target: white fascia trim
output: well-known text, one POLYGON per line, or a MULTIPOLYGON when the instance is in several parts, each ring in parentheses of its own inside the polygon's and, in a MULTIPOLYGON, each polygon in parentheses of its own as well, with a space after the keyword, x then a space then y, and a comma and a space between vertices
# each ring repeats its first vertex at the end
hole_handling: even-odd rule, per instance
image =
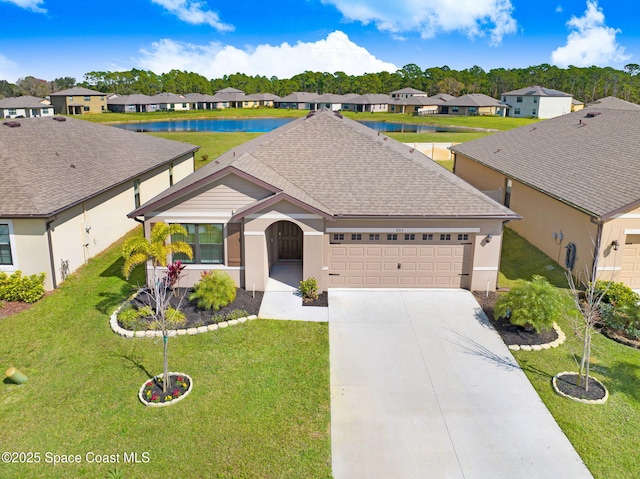
POLYGON ((600 271, 620 271, 623 269, 620 267, 598 267, 597 270, 600 271))
POLYGON ((167 218, 192 218, 196 217, 201 218, 225 218, 229 219, 233 216, 232 212, 227 211, 223 212, 217 211, 200 211, 174 212, 168 211, 170 212, 153 212, 146 215, 148 217, 154 217, 161 216, 167 218))
POLYGON ((304 231, 303 234, 305 236, 322 236, 326 233, 323 232, 309 231, 304 231))
POLYGON ((498 267, 473 267, 473 271, 498 271, 498 267))
POLYGON ((251 219, 274 219, 278 220, 299 219, 322 219, 322 217, 318 215, 314 214, 289 214, 277 213, 261 214, 257 213, 247 215, 246 218, 251 219))
POLYGON ((218 224, 220 223, 225 224, 229 222, 230 217, 167 217, 163 217, 162 221, 166 222, 168 224, 180 223, 183 224, 191 223, 206 224, 218 224))
POLYGON ((638 213, 626 213, 622 214, 615 215, 611 218, 618 219, 640 219, 640 214, 638 213))
POLYGON ((265 232, 261 232, 245 231, 244 234, 244 236, 265 236, 265 232))
POLYGON ((6 219, 0 219, 0 224, 7 224, 9 232, 9 242, 11 254, 12 262, 14 262, 10 265, 0 265, 0 271, 5 272, 14 272, 19 269, 17 252, 16 249, 16 238, 14 234, 13 224, 12 220, 6 219))
POLYGON ((400 227, 394 228, 371 228, 337 227, 326 228, 327 233, 479 233, 481 228, 453 228, 449 227, 435 228, 404 228, 400 227))
POLYGON ((629 235, 635 235, 640 234, 640 229, 625 229, 624 232, 624 234, 629 235))

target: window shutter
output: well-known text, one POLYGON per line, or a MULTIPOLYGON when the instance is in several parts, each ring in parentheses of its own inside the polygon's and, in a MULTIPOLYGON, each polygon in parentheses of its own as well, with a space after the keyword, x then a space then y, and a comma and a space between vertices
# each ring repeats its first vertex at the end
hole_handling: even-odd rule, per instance
POLYGON ((241 266, 242 262, 241 255, 241 223, 227 223, 227 251, 228 259, 227 266, 241 266))

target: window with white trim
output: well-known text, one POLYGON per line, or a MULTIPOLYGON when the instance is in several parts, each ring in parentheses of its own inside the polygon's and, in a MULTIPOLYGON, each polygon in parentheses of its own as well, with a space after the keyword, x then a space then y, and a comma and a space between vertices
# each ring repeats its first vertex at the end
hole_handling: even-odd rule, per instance
POLYGON ((215 224, 181 224, 187 230, 187 236, 176 234, 171 236, 171 241, 183 241, 191 246, 193 253, 193 258, 189 259, 185 254, 179 253, 173 255, 173 261, 180 261, 186 264, 224 264, 224 249, 223 224, 217 223, 215 224))
POLYGON ((8 223, 0 223, 0 265, 5 266, 9 266, 13 265, 13 260, 11 248, 11 237, 9 225, 8 223))

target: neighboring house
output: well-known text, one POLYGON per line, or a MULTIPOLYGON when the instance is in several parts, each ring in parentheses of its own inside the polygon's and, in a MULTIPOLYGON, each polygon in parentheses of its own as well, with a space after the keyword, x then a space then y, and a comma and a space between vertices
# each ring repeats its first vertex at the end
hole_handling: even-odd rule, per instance
POLYGON ((0 99, 0 118, 25 118, 47 116, 54 116, 54 108, 48 100, 31 96, 20 96, 0 99))
POLYGON ((302 278, 317 277, 321 291, 334 287, 434 287, 480 289, 495 289, 501 248, 503 223, 519 217, 512 211, 492 200, 419 152, 339 114, 325 109, 313 112, 227 152, 129 214, 131 218, 144 219, 146 236, 154 222, 182 223, 190 234, 185 240, 194 247, 195 258, 187 265, 185 284, 197 283, 202 271, 219 270, 229 273, 239 286, 251 290, 264 291, 273 264, 302 263, 302 278))
POLYGON ((545 119, 554 117, 566 114, 572 111, 572 95, 556 90, 541 87, 536 85, 504 93, 502 93, 502 102, 508 104, 510 108, 507 112, 507 116, 514 117, 527 118, 531 117, 545 119))
POLYGON ((294 92, 286 96, 275 102, 276 108, 290 109, 311 110, 319 95, 315 93, 301 92, 294 92))
POLYGON ((192 110, 207 110, 220 108, 218 106, 218 99, 211 95, 196 93, 185 94, 185 97, 190 104, 189 109, 192 110))
MULTIPOLYGON (((222 105, 227 105, 221 107, 228 108, 244 108, 246 99, 244 91, 229 87, 218 91, 214 95, 217 101, 222 105)), ((247 102, 246 108, 253 108, 253 101, 251 101, 251 106, 247 102)))
POLYGON ((394 91, 390 93, 391 98, 404 99, 414 97, 426 97, 430 96, 425 92, 412 88, 402 88, 404 89, 394 91))
POLYGON ((522 220, 512 224, 512 228, 550 257, 569 269, 582 281, 589 280, 595 245, 598 250, 597 277, 621 281, 635 289, 640 288, 640 155, 637 138, 640 128, 640 107, 616 99, 604 100, 597 106, 588 107, 583 110, 452 147, 456 174, 478 188, 484 190, 522 216, 522 220), (605 104, 613 104, 617 108, 607 108, 605 104))
POLYGON ((133 95, 119 96, 113 96, 107 99, 108 111, 122 113, 128 113, 153 112, 159 110, 159 105, 152 97, 142 94, 131 94, 133 95))
POLYGON ((172 93, 164 92, 155 95, 151 97, 152 102, 158 106, 158 110, 163 111, 185 111, 189 110, 189 101, 184 95, 180 95, 172 93))
POLYGON ((364 95, 355 95, 352 97, 345 100, 343 104, 343 109, 348 111, 363 112, 368 112, 372 113, 379 112, 389 112, 389 104, 391 101, 391 96, 384 94, 366 94, 364 95))
POLYGON ((574 98, 572 98, 571 112, 572 111, 578 111, 582 110, 585 106, 586 105, 582 102, 574 98))
POLYGON ((467 94, 460 97, 452 99, 446 102, 448 114, 457 115, 463 115, 474 116, 478 115, 505 116, 508 106, 507 104, 503 103, 496 99, 484 94, 467 94))
POLYGON ((74 87, 69 89, 52 93, 49 95, 52 106, 53 105, 56 114, 63 114, 72 115, 94 113, 101 113, 107 111, 107 105, 106 94, 104 93, 82 87, 74 87))
MULTIPOLYGON (((269 93, 257 93, 259 94, 246 95, 245 101, 248 102, 248 101, 252 102, 252 108, 266 107, 270 108, 274 107, 274 102, 280 100, 279 96, 269 93)), ((243 105, 244 108, 244 102, 243 105)))
POLYGON ((5 121, 0 124, 0 143, 3 147, 0 157, 0 168, 3 172, 3 180, 0 184, 0 270, 9 273, 20 270, 27 275, 46 272, 46 289, 53 289, 69 274, 124 235, 137 224, 125 216, 131 209, 153 197, 194 170, 193 154, 197 147, 94 123, 57 116, 5 121))

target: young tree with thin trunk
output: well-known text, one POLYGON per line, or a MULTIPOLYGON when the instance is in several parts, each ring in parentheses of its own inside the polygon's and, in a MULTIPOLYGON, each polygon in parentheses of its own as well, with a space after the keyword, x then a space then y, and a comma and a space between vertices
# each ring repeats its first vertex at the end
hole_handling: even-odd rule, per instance
POLYGON ((170 264, 164 278, 159 277, 159 267, 166 267, 170 256, 176 253, 183 253, 192 259, 193 253, 190 245, 182 241, 169 241, 172 235, 188 236, 185 228, 178 224, 168 224, 161 222, 154 225, 151 231, 151 240, 137 236, 129 239, 124 243, 122 253, 125 260, 123 267, 123 275, 128 279, 134 267, 151 261, 153 267, 151 280, 148 288, 143 291, 147 301, 153 308, 153 318, 160 328, 163 334, 163 390, 166 394, 169 375, 168 362, 168 337, 169 325, 177 323, 183 316, 179 309, 185 294, 180 299, 176 308, 169 307, 174 288, 178 283, 184 266, 178 262, 170 264))

